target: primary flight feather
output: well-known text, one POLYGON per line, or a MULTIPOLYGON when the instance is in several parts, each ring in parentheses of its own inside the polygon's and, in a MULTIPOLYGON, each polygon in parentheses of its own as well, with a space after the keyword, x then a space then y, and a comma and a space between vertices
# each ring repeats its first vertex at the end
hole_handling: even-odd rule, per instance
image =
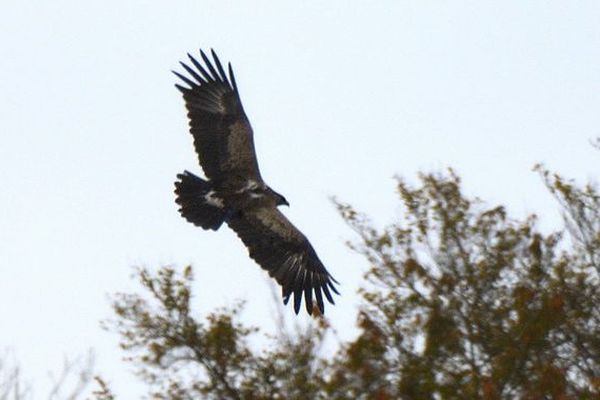
POLYGON ((324 313, 323 295, 330 303, 335 304, 331 292, 338 293, 334 285, 335 280, 327 271, 307 238, 276 208, 281 205, 290 205, 284 197, 270 188, 261 177, 255 152, 252 129, 243 109, 232 68, 228 63, 227 73, 213 50, 211 60, 204 52, 199 51, 203 64, 189 54, 189 64, 180 63, 187 75, 173 71, 184 83, 175 85, 183 95, 188 112, 190 131, 193 137, 195 150, 207 179, 203 179, 187 171, 178 175, 175 184, 176 201, 180 207, 179 211, 186 220, 205 229, 217 230, 224 222, 235 231, 248 249, 250 256, 281 285, 284 304, 293 296, 294 310, 298 314, 303 296, 307 312, 312 315, 314 299, 320 312, 324 313))

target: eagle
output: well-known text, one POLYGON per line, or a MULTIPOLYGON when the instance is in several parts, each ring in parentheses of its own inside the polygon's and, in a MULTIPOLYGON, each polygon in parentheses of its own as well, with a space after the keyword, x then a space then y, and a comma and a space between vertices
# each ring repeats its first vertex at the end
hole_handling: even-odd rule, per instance
POLYGON ((313 297, 320 312, 324 313, 323 294, 330 303, 334 304, 332 292, 339 294, 334 284, 338 283, 328 272, 305 235, 290 222, 277 207, 289 204, 285 197, 268 186, 261 176, 255 151, 252 128, 242 106, 231 63, 227 74, 215 52, 211 50, 212 60, 200 49, 203 64, 188 53, 189 63, 179 62, 188 75, 172 71, 182 81, 174 85, 183 95, 188 113, 190 132, 193 137, 193 143, 206 179, 187 171, 177 175, 175 186, 176 202, 179 206, 179 214, 189 222, 206 230, 218 230, 224 222, 233 230, 247 247, 250 257, 273 277, 281 287, 283 302, 286 306, 293 294, 294 311, 298 315, 303 297, 308 315, 313 313, 313 297))

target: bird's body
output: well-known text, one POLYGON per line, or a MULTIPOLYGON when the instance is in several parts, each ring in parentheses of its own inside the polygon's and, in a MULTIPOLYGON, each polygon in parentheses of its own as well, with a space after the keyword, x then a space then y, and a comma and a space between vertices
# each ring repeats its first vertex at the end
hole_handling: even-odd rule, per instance
POLYGON ((191 56, 189 58, 195 69, 181 62, 189 77, 175 72, 189 87, 175 85, 183 93, 190 121, 190 131, 194 139, 194 146, 207 179, 201 178, 187 171, 179 175, 175 190, 181 214, 186 220, 205 229, 217 230, 224 223, 234 230, 248 248, 250 256, 281 285, 283 298, 286 304, 293 293, 295 313, 299 311, 301 300, 304 295, 307 312, 312 314, 313 294, 320 312, 324 312, 323 293, 329 302, 334 303, 330 291, 337 292, 333 284, 334 280, 324 267, 308 240, 276 207, 289 204, 284 197, 270 188, 261 177, 255 153, 252 129, 244 112, 231 66, 227 75, 215 53, 213 52, 214 65, 202 51, 204 66, 191 56))

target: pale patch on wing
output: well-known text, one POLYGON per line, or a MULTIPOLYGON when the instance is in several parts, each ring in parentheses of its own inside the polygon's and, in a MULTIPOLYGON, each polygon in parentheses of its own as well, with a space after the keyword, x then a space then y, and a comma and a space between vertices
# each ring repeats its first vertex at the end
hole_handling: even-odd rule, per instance
POLYGON ((220 208, 224 208, 224 203, 222 198, 217 197, 215 191, 209 191, 204 197, 205 200, 207 204, 220 208))
POLYGON ((260 188, 263 186, 256 181, 251 179, 250 179, 246 181, 246 185, 240 189, 235 192, 238 193, 243 193, 247 191, 253 191, 260 188))
POLYGON ((295 270, 297 275, 300 271, 301 267, 303 263, 303 254, 293 253, 288 256, 288 257, 284 263, 284 264, 288 269, 289 272, 293 272, 295 270))
POLYGON ((245 120, 239 120, 228 126, 229 130, 227 149, 229 156, 225 162, 224 166, 225 170, 234 171, 232 170, 244 171, 246 176, 252 176, 260 179, 260 175, 256 159, 251 127, 245 120))
POLYGON ((250 179, 249 179, 245 188, 245 189, 249 190, 253 190, 259 188, 260 186, 258 182, 254 180, 250 179))
POLYGON ((262 208, 256 211, 256 217, 260 220, 263 225, 267 226, 279 235, 289 240, 298 241, 306 240, 303 234, 296 228, 289 221, 277 208, 262 208))
POLYGON ((302 254, 293 253, 289 255, 286 260, 285 263, 290 266, 290 267, 302 262, 302 254))

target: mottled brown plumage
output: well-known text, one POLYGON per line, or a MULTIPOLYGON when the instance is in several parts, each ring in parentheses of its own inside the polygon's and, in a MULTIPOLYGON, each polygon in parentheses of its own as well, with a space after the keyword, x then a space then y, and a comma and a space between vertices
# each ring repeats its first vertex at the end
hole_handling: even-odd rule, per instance
POLYGON ((299 312, 301 301, 304 296, 307 313, 311 314, 313 310, 313 295, 320 312, 324 312, 323 294, 333 304, 332 292, 338 293, 334 285, 335 281, 327 271, 307 239, 278 209, 278 205, 288 205, 286 199, 266 185, 260 174, 254 146, 252 129, 243 109, 232 68, 230 63, 227 74, 213 50, 212 54, 214 63, 201 51, 201 55, 204 65, 188 54, 192 66, 180 63, 189 76, 174 72, 187 86, 175 85, 183 94, 188 112, 190 129, 201 166, 208 180, 203 179, 187 171, 179 175, 175 184, 180 213, 186 220, 205 229, 217 230, 224 222, 235 231, 249 250, 249 255, 280 284, 285 305, 293 295, 295 313, 299 312))

